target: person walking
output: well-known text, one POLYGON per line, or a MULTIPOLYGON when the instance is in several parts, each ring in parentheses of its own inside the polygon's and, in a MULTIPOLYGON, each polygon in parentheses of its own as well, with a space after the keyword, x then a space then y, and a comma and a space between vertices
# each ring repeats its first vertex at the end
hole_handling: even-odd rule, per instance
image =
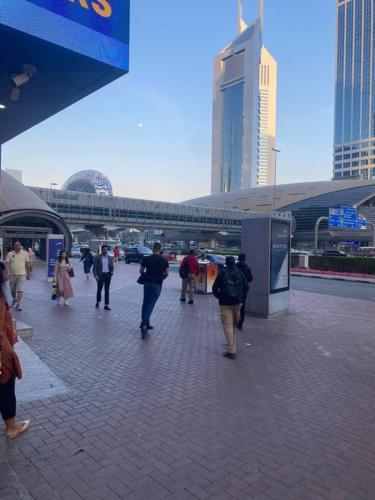
POLYGON ((119 260, 120 255, 120 251, 117 245, 114 249, 113 252, 114 263, 117 264, 119 260))
POLYGON ((161 256, 161 247, 160 243, 155 243, 153 247, 153 255, 142 259, 140 270, 140 277, 138 282, 144 285, 144 292, 142 308, 141 322, 140 329, 141 327, 142 338, 144 338, 148 331, 154 329, 150 324, 150 319, 157 301, 161 293, 163 281, 168 277, 169 271, 169 264, 167 260, 161 256))
POLYGON ((91 267, 92 269, 94 259, 90 249, 88 248, 86 249, 85 249, 80 261, 81 263, 83 260, 84 273, 86 277, 86 279, 89 279, 90 275, 91 267))
POLYGON ((15 241, 14 246, 14 250, 9 252, 6 258, 6 278, 9 282, 12 298, 13 299, 11 307, 16 309, 18 311, 22 311, 21 305, 21 301, 23 297, 25 277, 28 281, 31 276, 30 260, 27 252, 23 250, 20 241, 15 241))
POLYGON ((96 304, 95 306, 98 310, 101 300, 103 285, 105 290, 105 303, 104 310, 111 310, 109 303, 109 295, 110 285, 112 277, 114 271, 114 267, 113 258, 108 255, 108 246, 104 244, 101 248, 101 254, 95 257, 93 265, 93 272, 94 276, 97 281, 97 293, 96 304))
POLYGON ((5 425, 5 433, 8 438, 14 438, 28 429, 30 421, 26 420, 21 422, 16 422, 16 406, 15 383, 16 378, 22 379, 22 370, 16 353, 13 348, 18 339, 13 327, 13 323, 9 308, 3 292, 5 281, 5 271, 1 269, 0 274, 0 413, 5 425))
MULTIPOLYGON (((246 254, 240 253, 238 258, 238 262, 236 265, 237 269, 242 272, 248 284, 253 281, 253 276, 250 267, 246 263, 246 254)), ((242 330, 245 318, 246 303, 248 292, 247 290, 244 295, 242 303, 241 302, 240 316, 239 320, 237 324, 237 329, 242 330)))
POLYGON ((68 300, 74 296, 72 287, 71 282, 71 275, 73 269, 69 261, 67 253, 64 249, 59 254, 59 256, 55 265, 54 274, 54 283, 57 287, 57 304, 59 305, 62 298, 64 302, 64 306, 69 306, 68 300))
POLYGON ((219 301, 220 317, 226 342, 226 350, 223 356, 233 360, 236 356, 236 351, 235 328, 238 322, 240 315, 240 309, 243 298, 249 287, 244 275, 236 268, 234 256, 228 256, 226 259, 226 267, 221 270, 215 280, 213 287, 213 294, 219 301))
POLYGON ((190 250, 187 256, 184 257, 182 261, 179 269, 179 273, 182 280, 182 287, 180 301, 184 303, 186 302, 186 295, 188 291, 189 300, 187 304, 194 305, 194 295, 196 284, 196 280, 200 273, 199 263, 194 250, 190 250))

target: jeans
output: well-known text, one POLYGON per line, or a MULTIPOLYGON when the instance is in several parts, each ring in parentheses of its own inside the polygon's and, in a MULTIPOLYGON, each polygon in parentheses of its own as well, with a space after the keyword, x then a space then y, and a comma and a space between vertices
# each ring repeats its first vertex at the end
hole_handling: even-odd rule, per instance
POLYGON ((146 326, 150 325, 150 318, 153 311, 156 303, 160 295, 162 289, 162 285, 157 284, 153 283, 144 283, 144 295, 142 309, 142 325, 146 325, 146 326))
POLYGON ((16 416, 16 407, 15 384, 15 378, 13 378, 6 383, 0 384, 0 413, 4 421, 12 419, 16 416))
POLYGON ((101 298, 103 286, 104 286, 105 290, 105 305, 108 306, 109 304, 109 292, 111 280, 111 274, 109 273, 102 273, 100 277, 98 277, 97 284, 97 303, 101 303, 101 298))

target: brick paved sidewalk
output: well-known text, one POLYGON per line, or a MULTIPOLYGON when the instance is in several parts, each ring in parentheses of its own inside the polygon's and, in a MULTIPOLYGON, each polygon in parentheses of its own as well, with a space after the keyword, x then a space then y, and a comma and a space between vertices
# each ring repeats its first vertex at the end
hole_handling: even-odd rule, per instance
POLYGON ((46 499, 209 499, 373 499, 375 487, 375 393, 374 374, 375 344, 374 325, 375 313, 372 303, 294 291, 291 314, 270 320, 248 319, 244 331, 238 333, 239 355, 235 361, 223 359, 223 336, 218 322, 216 301, 211 297, 199 296, 194 306, 179 303, 177 274, 168 279, 153 318, 155 329, 146 341, 141 340, 138 326, 142 288, 135 283, 137 267, 120 264, 113 282, 111 312, 95 311, 95 282, 86 282, 79 271, 74 281, 77 294, 70 308, 58 307, 49 300, 50 288, 42 282, 40 273, 29 283, 21 319, 35 326, 34 337, 26 342, 68 389, 68 393, 19 405, 19 417, 33 419, 29 432, 11 443, 0 434, 0 499, 4 500, 20 498, 46 499))

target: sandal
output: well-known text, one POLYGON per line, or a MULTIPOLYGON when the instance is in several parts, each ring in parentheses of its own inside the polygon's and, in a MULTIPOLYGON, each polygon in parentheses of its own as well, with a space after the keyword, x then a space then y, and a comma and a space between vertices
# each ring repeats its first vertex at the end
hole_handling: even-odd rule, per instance
POLYGON ((13 439, 19 435, 25 432, 28 428, 30 424, 30 420, 24 420, 26 421, 22 421, 20 427, 15 431, 10 433, 6 433, 6 435, 9 439, 13 439))

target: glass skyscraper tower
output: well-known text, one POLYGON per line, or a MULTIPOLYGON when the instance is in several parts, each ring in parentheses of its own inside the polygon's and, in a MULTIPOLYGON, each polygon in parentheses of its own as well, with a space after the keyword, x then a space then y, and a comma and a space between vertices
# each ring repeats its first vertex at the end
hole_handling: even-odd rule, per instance
POLYGON ((242 4, 239 0, 238 19, 238 36, 215 57, 214 68, 212 158, 212 193, 233 191, 258 186, 274 184, 274 153, 276 129, 276 90, 277 64, 273 57, 262 45, 263 0, 259 0, 259 18, 249 27, 242 18, 242 4))
POLYGON ((363 179, 375 179, 375 0, 337 0, 337 44, 336 67, 335 112, 334 150, 334 179, 356 178, 363 179))

